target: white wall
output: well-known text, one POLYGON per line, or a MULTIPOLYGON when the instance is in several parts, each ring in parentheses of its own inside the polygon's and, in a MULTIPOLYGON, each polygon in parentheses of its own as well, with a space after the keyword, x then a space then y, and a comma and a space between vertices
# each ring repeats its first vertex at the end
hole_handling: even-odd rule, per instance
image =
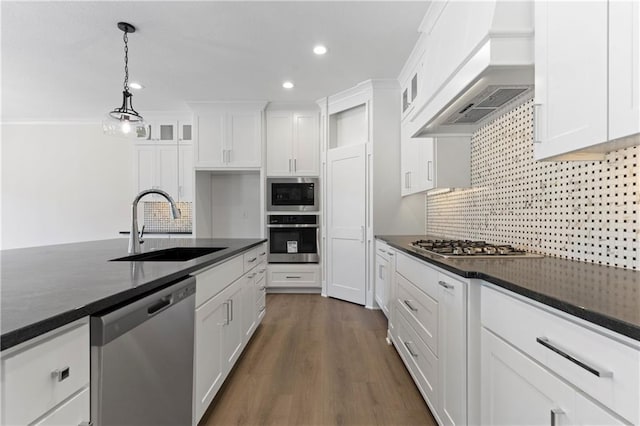
POLYGON ((73 124, 59 123, 51 124, 23 123, 17 124, 2 124, 1 153, 2 196, 1 209, 1 248, 6 249, 121 237, 117 231, 128 230, 130 221, 130 204, 132 200, 132 141, 105 136, 99 123, 73 124))

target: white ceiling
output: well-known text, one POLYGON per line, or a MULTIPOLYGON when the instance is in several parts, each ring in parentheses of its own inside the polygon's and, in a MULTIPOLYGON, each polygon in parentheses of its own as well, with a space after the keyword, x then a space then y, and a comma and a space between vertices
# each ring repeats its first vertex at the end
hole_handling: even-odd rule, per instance
POLYGON ((177 2, 156 1, 126 2, 97 1, 33 2, 2 0, 1 5, 2 121, 39 120, 101 120, 107 111, 119 105, 124 74, 122 33, 116 26, 117 21, 128 21, 139 29, 129 36, 129 57, 130 80, 140 81, 146 89, 134 92, 134 106, 139 112, 188 110, 185 101, 265 100, 283 102, 312 101, 348 88, 361 81, 371 78, 396 78, 418 37, 417 28, 428 7, 427 1, 348 2, 338 1, 314 2, 306 1, 272 2, 215 1, 177 2), (316 43, 324 43, 330 51, 320 58, 311 51, 316 43), (297 87, 288 91, 280 86, 284 80, 292 80, 297 87))

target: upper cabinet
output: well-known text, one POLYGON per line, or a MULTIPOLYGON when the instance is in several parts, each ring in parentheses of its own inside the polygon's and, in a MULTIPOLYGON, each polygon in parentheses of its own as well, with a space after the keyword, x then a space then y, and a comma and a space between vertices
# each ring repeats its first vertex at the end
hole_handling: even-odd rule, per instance
POLYGON ((401 86, 401 116, 403 120, 415 110, 415 105, 419 103, 420 100, 419 95, 423 93, 421 89, 423 74, 423 58, 420 44, 418 44, 415 49, 418 50, 413 52, 409 60, 402 73, 399 77, 399 81, 401 86))
POLYGON ((410 138, 402 128, 401 151, 401 195, 405 196, 434 189, 457 188, 470 187, 470 138, 465 136, 443 136, 431 138, 410 138))
POLYGON ((606 152, 640 143, 640 4, 632 1, 601 1, 591 2, 535 2, 535 82, 534 137, 535 157, 539 160, 596 160, 604 158, 606 152))
POLYGON ((137 139, 140 142, 148 141, 155 143, 159 143, 174 144, 179 142, 182 143, 192 143, 192 125, 190 120, 177 120, 169 118, 170 119, 152 119, 147 122, 144 132, 139 132, 137 139))
POLYGON ((266 103, 246 102, 228 103, 195 103, 190 105, 194 110, 195 132, 194 156, 195 168, 207 169, 212 168, 259 168, 262 164, 262 132, 263 110, 266 103))
POLYGON ((267 137, 267 176, 318 176, 320 171, 319 151, 320 153, 319 141, 320 132, 319 125, 319 111, 315 110, 303 111, 279 110, 267 111, 266 117, 267 137))

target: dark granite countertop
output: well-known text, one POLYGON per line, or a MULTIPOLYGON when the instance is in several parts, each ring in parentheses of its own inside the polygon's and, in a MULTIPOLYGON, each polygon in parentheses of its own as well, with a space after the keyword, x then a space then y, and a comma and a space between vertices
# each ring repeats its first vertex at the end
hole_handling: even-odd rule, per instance
POLYGON ((493 259, 445 258, 435 255, 419 255, 409 247, 409 243, 418 239, 434 238, 424 235, 411 236, 375 236, 393 247, 463 277, 481 279, 621 334, 640 341, 640 272, 636 271, 547 256, 543 258, 503 258, 493 259))
POLYGON ((142 248, 143 252, 178 246, 189 247, 228 247, 223 250, 188 261, 178 262, 110 262, 111 259, 127 256, 128 239, 118 239, 0 251, 1 269, 0 280, 0 345, 3 350, 85 316, 90 315, 150 292, 155 291, 193 272, 231 257, 265 241, 265 239, 173 239, 147 239, 142 248))

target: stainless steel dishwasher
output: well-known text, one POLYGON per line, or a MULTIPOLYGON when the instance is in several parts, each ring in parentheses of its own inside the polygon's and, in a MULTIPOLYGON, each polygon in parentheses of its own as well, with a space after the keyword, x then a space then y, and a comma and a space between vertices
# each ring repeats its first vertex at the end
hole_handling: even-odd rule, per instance
POLYGON ((189 277, 150 295, 106 313, 91 318, 91 419, 96 426, 126 425, 192 425, 192 392, 194 333, 195 278, 189 277))

